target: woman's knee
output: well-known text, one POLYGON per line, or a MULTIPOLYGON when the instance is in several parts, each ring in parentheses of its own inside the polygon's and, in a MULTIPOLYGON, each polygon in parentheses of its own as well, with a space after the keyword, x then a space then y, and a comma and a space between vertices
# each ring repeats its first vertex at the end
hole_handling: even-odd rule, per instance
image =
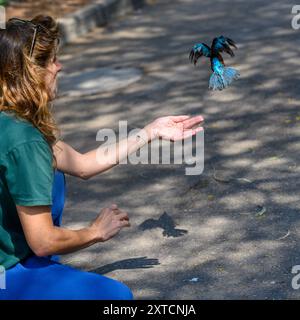
POLYGON ((97 279, 97 290, 99 294, 99 299, 112 300, 132 300, 133 298, 133 294, 129 287, 123 283, 119 281, 106 277, 101 275, 93 274, 97 279))
POLYGON ((77 295, 77 299, 98 300, 133 300, 133 295, 129 287, 124 284, 123 283, 105 276, 94 273, 74 270, 73 285, 73 289, 77 288, 75 295, 77 295))
POLYGON ((122 283, 118 281, 114 280, 111 281, 113 281, 117 284, 115 284, 117 290, 115 292, 115 298, 111 298, 113 299, 122 300, 132 300, 134 299, 133 294, 129 287, 122 283))

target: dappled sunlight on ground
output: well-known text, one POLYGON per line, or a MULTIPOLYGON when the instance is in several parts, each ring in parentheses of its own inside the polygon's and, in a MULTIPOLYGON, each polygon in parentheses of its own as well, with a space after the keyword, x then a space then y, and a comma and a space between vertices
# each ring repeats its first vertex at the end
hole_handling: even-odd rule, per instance
POLYGON ((113 91, 78 97, 62 97, 55 103, 55 111, 66 141, 82 152, 97 147, 96 134, 99 129, 108 127, 118 131, 118 120, 128 120, 130 129, 143 126, 156 117, 171 114, 203 114, 205 118, 205 170, 201 176, 184 176, 185 165, 122 165, 88 181, 68 177, 68 197, 64 221, 66 226, 81 226, 95 218, 101 208, 114 202, 127 211, 131 218, 132 227, 107 242, 64 257, 64 261, 81 268, 105 274, 123 281, 132 288, 137 298, 170 299, 255 299, 299 298, 299 293, 291 288, 291 266, 300 263, 299 243, 300 133, 299 87, 300 59, 299 31, 291 29, 291 13, 292 1, 249 1, 233 0, 231 5, 225 0, 207 1, 159 0, 156 6, 145 7, 142 11, 102 29, 97 29, 62 51, 65 74, 106 67, 113 68, 139 68, 143 73, 140 81, 113 91), (223 92, 208 92, 210 70, 209 61, 202 58, 196 68, 188 62, 188 53, 194 43, 200 41, 210 44, 212 37, 223 34, 235 40, 239 48, 234 59, 224 55, 225 63, 241 71, 241 77, 223 92), (198 282, 187 281, 198 277, 198 282))

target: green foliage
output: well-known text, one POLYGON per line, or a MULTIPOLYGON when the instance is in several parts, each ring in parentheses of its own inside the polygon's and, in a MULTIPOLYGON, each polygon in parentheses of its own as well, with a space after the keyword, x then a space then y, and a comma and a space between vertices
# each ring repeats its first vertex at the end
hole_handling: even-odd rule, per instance
POLYGON ((4 6, 8 4, 8 0, 0 0, 0 6, 4 6))

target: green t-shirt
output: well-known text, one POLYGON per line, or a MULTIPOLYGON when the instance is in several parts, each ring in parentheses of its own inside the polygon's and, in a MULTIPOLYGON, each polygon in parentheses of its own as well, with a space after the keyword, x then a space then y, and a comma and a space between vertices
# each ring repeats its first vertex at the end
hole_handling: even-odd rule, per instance
POLYGON ((27 121, 16 117, 12 112, 1 112, 0 114, 0 265, 7 269, 13 266, 23 259, 32 254, 32 253, 26 241, 16 208, 16 205, 25 206, 52 205, 52 186, 54 174, 51 150, 40 131, 27 121))

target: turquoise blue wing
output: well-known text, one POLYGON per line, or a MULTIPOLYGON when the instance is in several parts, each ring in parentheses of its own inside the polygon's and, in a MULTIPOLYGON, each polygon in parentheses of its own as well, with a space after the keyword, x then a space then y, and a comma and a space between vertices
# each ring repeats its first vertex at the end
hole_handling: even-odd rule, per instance
POLYGON ((230 46, 235 47, 233 48, 237 49, 235 42, 231 39, 223 36, 219 36, 219 37, 214 38, 212 44, 211 49, 212 47, 212 52, 214 52, 216 54, 224 51, 233 57, 234 56, 234 52, 232 50, 230 46))
POLYGON ((193 62, 194 64, 195 66, 198 60, 201 56, 210 57, 211 55, 211 50, 209 46, 204 43, 200 43, 195 45, 194 46, 190 53, 189 58, 192 64, 193 62))

